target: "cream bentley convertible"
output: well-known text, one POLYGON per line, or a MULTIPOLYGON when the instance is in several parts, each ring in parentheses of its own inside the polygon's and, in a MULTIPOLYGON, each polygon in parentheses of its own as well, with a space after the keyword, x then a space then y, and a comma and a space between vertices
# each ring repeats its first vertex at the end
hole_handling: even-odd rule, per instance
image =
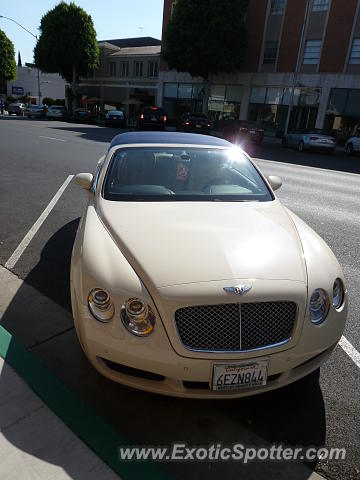
POLYGON ((322 239, 299 218, 281 204, 273 192, 282 184, 279 177, 264 177, 245 153, 225 140, 195 134, 142 132, 121 134, 114 138, 106 156, 99 161, 95 176, 88 173, 78 174, 75 181, 87 191, 88 201, 79 226, 73 250, 71 269, 71 298, 76 331, 83 350, 94 367, 103 375, 125 385, 157 393, 186 397, 231 398, 263 392, 289 384, 313 372, 329 357, 342 335, 346 321, 347 297, 342 270, 332 252, 322 239))

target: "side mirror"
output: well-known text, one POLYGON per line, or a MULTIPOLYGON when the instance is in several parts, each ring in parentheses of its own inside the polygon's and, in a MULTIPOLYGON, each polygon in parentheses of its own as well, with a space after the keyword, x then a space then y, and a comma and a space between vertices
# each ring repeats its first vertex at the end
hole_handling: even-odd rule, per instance
POLYGON ((282 181, 281 177, 271 175, 266 177, 271 187, 274 191, 279 189, 282 185, 282 181))
POLYGON ((93 175, 89 173, 80 173, 75 176, 75 180, 76 184, 83 188, 83 189, 90 190, 92 186, 93 180, 93 175))

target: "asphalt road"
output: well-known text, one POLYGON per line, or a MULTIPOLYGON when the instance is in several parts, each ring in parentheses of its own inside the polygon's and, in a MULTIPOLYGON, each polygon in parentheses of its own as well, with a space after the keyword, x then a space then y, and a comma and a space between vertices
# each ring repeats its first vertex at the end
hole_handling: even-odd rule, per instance
MULTIPOLYGON (((264 445, 281 442, 290 445, 345 447, 348 455, 344 462, 319 462, 310 466, 329 479, 340 480, 359 479, 355 469, 360 467, 360 370, 339 346, 321 371, 320 381, 314 376, 281 390, 247 399, 227 401, 191 401, 160 397, 131 390, 103 379, 92 369, 80 351, 71 322, 69 291, 69 261, 74 237, 86 194, 71 182, 13 269, 13 273, 35 288, 39 295, 29 294, 25 288, 17 292, 2 319, 2 324, 48 365, 61 380, 136 444, 167 445, 176 440, 184 440, 191 444, 207 445, 214 442, 232 443, 240 441, 248 445, 264 445), (53 317, 47 306, 47 301, 58 306, 59 310, 53 317)), ((92 172, 99 157, 104 154, 117 130, 85 125, 0 117, 0 264, 4 265, 68 176, 80 172, 92 172)), ((255 148, 252 153, 263 173, 283 176, 284 183, 278 195, 285 204, 314 228, 331 246, 343 266, 349 291, 350 307, 345 337, 359 352, 360 282, 360 158, 348 158, 339 151, 334 155, 302 154, 273 145, 255 148)), ((179 478, 232 478, 243 473, 246 478, 282 478, 287 471, 287 478, 306 479, 305 474, 295 474, 290 464, 255 464, 245 467, 229 464, 168 464, 163 467, 179 478)))

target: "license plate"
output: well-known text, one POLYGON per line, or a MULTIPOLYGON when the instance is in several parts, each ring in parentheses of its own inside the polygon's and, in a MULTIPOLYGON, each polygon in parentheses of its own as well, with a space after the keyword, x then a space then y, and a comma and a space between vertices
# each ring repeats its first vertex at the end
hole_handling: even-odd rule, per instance
POLYGON ((154 116, 152 116, 151 119, 151 121, 155 121, 158 119, 154 116))
POLYGON ((266 385, 269 360, 261 360, 254 362, 245 361, 243 362, 238 362, 231 364, 214 364, 213 368, 212 389, 220 391, 229 390, 236 390, 257 387, 266 385))
POLYGON ((196 124, 196 128, 201 128, 203 127, 199 124, 196 124))
POLYGON ((250 134, 256 134, 256 131, 254 130, 250 130, 250 134))

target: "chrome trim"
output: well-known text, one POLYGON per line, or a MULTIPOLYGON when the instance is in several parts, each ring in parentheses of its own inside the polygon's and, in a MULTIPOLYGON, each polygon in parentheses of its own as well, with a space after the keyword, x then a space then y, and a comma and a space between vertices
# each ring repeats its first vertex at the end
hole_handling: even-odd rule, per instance
POLYGON ((240 285, 228 287, 223 287, 223 290, 228 293, 233 293, 239 295, 244 295, 249 292, 252 288, 252 285, 246 284, 248 285, 240 285))
MULTIPOLYGON (((175 313, 177 309, 174 311, 173 318, 174 323, 176 332, 181 344, 186 350, 198 353, 202 353, 221 354, 221 355, 228 354, 237 354, 255 352, 267 350, 280 347, 285 345, 293 339, 293 335, 296 330, 298 319, 299 308, 297 303, 293 302, 296 306, 295 320, 294 323, 291 336, 287 339, 283 341, 263 347, 259 347, 254 349, 242 350, 206 350, 194 349, 186 346, 183 342, 180 335, 177 325, 175 317, 175 313)), ((240 348, 241 346, 241 303, 239 303, 240 321, 240 348)), ((184 308, 191 307, 191 305, 186 307, 179 307, 184 308)))

